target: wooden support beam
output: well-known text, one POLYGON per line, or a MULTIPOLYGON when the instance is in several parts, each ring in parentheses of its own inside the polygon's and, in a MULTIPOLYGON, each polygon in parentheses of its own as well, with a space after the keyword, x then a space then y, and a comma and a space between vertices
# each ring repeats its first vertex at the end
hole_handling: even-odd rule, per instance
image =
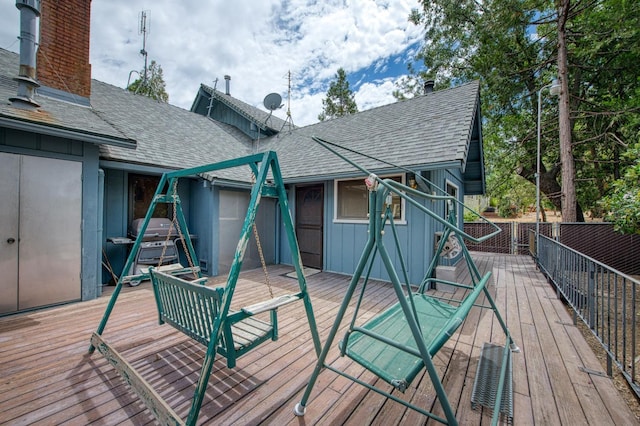
POLYGON ((116 370, 126 382, 136 393, 150 411, 162 425, 183 425, 185 424, 173 410, 148 383, 145 379, 141 377, 138 373, 119 353, 103 340, 101 336, 94 332, 91 338, 91 342, 116 370))

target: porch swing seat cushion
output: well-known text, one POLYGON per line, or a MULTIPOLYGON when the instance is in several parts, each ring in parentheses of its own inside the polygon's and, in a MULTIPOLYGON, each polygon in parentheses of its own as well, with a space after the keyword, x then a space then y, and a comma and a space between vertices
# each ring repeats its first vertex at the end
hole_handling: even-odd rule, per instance
MULTIPOLYGON (((358 363, 403 392, 425 365, 419 354, 417 345, 402 308, 399 302, 367 322, 361 327, 354 327, 347 339, 345 354, 358 363), (394 341, 394 346, 383 340, 394 341), (402 347, 408 348, 412 353, 402 347)), ((447 341, 464 321, 488 281, 490 273, 486 274, 483 278, 466 296, 457 306, 422 293, 413 293, 413 298, 417 314, 421 335, 430 357, 434 357, 447 341)))

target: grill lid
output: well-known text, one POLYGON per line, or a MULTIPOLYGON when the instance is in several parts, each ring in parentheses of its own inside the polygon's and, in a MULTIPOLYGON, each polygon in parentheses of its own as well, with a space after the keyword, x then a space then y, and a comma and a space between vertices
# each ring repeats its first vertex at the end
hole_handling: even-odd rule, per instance
MULTIPOLYGON (((176 227, 171 227, 172 223, 170 219, 166 218, 151 218, 147 226, 147 228, 143 238, 147 239, 160 238, 166 238, 171 229, 170 237, 175 237, 178 235, 176 227)), ((144 223, 144 219, 140 218, 132 221, 128 231, 129 236, 133 238, 137 238, 144 223)))

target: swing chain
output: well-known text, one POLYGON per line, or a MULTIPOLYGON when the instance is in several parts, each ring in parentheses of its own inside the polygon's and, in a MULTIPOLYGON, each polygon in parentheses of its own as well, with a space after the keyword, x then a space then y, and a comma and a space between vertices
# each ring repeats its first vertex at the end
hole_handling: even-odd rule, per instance
POLYGON ((186 256, 188 261, 189 266, 192 271, 194 278, 198 278, 195 273, 195 268, 184 238, 181 227, 177 224, 176 226, 177 216, 177 189, 178 179, 173 179, 173 186, 171 191, 172 195, 172 210, 173 217, 162 250, 158 266, 159 267, 163 264, 164 258, 166 251, 168 243, 173 232, 174 227, 178 232, 179 238, 181 242, 186 256))
MULTIPOLYGON (((252 229, 253 227, 253 232, 257 247, 260 259, 262 268, 265 278, 265 282, 268 288, 269 294, 272 299, 274 298, 273 290, 270 281, 266 263, 263 252, 256 223, 254 219, 252 229)), ((256 182, 256 177, 252 170, 251 175, 251 181, 254 186, 256 182)))
POLYGON ((271 286, 268 272, 259 236, 258 232, 257 227, 254 222, 253 227, 253 231, 256 242, 261 263, 264 275, 265 275, 265 281, 269 291, 270 296, 273 300, 274 296, 273 291, 271 286))

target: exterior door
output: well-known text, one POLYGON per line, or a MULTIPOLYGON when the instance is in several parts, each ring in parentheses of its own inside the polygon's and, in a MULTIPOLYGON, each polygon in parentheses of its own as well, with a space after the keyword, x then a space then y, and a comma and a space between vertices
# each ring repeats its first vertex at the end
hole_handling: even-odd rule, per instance
POLYGON ((0 314, 18 311, 18 256, 19 236, 18 219, 19 199, 20 155, 0 153, 0 314))
POLYGON ((0 216, 0 271, 0 314, 81 299, 81 222, 82 200, 82 163, 73 161, 0 153, 0 197, 3 201, 0 216))
POLYGON ((296 234, 300 250, 302 262, 304 266, 322 270, 323 266, 323 208, 324 202, 323 191, 323 185, 308 186, 296 187, 296 234))

